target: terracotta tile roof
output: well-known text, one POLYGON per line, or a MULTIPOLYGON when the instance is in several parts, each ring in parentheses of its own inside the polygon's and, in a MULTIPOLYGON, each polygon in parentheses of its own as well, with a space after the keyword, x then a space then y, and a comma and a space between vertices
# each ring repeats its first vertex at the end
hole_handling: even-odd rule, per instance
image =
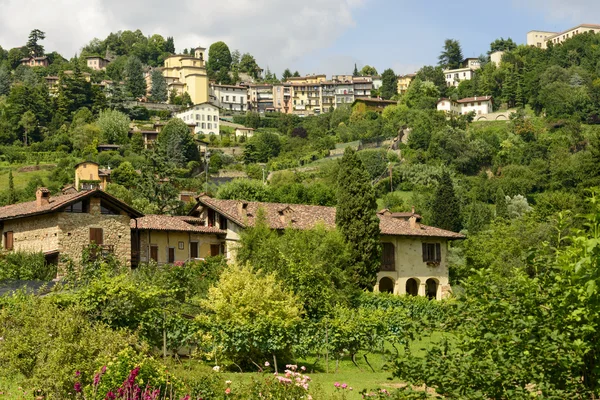
MULTIPOLYGON (((259 208, 263 209, 270 228, 275 229, 284 229, 288 227, 299 229, 312 229, 319 223, 323 223, 326 227, 331 229, 335 227, 336 208, 332 207, 276 203, 251 202, 236 200, 220 200, 205 196, 198 197, 199 204, 192 210, 192 214, 201 205, 214 209, 242 227, 254 226, 259 208)), ((411 223, 405 219, 404 213, 393 213, 389 215, 379 215, 381 234, 385 235, 431 237, 441 237, 451 239, 463 239, 465 235, 416 223, 415 227, 411 227, 411 223)))
POLYGON ((54 212, 59 211, 63 208, 82 199, 96 195, 105 198, 135 217, 143 215, 116 198, 103 191, 98 190, 84 191, 56 196, 50 196, 47 204, 43 204, 38 207, 37 200, 0 207, 0 221, 5 220, 27 217, 54 212))
POLYGON ((465 103, 477 101, 487 101, 492 99, 492 96, 478 96, 474 97, 466 98, 458 100, 457 99, 457 103, 465 103))
MULTIPOLYGON (((147 215, 137 219, 137 229, 142 230, 176 231, 185 232, 207 233, 220 234, 226 234, 226 231, 213 227, 199 226, 188 223, 180 217, 177 217, 165 215, 147 215)), ((132 229, 136 228, 136 220, 131 220, 130 225, 132 229)))

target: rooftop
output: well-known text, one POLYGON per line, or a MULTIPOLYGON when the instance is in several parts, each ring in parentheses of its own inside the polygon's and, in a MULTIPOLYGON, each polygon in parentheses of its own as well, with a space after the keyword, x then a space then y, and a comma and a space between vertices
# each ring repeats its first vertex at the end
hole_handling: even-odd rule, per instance
POLYGON ((136 220, 132 220, 130 224, 132 229, 147 230, 172 231, 187 232, 224 234, 227 232, 214 227, 210 227, 195 225, 185 222, 192 220, 166 215, 146 215, 137 219, 137 225, 136 220))

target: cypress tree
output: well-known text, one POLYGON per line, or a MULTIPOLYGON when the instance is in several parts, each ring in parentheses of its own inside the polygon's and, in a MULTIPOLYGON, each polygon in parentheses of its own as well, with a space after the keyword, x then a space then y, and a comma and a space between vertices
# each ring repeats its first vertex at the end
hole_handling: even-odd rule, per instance
POLYGON ((153 69, 151 76, 152 82, 151 95, 151 99, 156 102, 166 102, 168 99, 168 90, 165 78, 163 77, 162 72, 158 69, 153 69))
POLYGON ((7 200, 8 204, 14 204, 16 201, 16 196, 13 177, 12 170, 9 170, 8 181, 8 196, 7 200))
POLYGON ((505 193, 504 192, 501 187, 497 191, 495 200, 496 212, 496 217, 501 218, 508 218, 508 210, 505 193))
POLYGON ((342 158, 338 175, 338 183, 336 217, 336 225, 351 248, 352 272, 353 277, 360 288, 371 290, 376 282, 377 274, 380 268, 380 260, 381 252, 379 220, 376 214, 377 205, 374 190, 371 184, 369 176, 362 162, 352 148, 347 147, 342 158))
POLYGON ((432 206, 432 225, 447 230, 457 232, 461 230, 462 224, 460 213, 460 205, 457 197, 456 197, 452 181, 448 172, 444 172, 441 177, 434 195, 432 206))
POLYGON ((353 72, 353 76, 359 76, 359 74, 356 63, 355 64, 353 72))

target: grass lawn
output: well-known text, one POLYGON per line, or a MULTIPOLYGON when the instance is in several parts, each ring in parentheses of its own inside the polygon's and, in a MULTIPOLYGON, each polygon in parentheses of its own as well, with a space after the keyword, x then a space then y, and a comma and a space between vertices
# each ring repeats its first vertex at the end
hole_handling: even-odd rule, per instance
POLYGON ((15 189, 22 189, 26 187, 28 182, 35 177, 39 177, 45 181, 47 181, 48 177, 55 166, 54 164, 41 164, 37 166, 33 165, 29 166, 23 165, 17 165, 5 163, 0 163, 0 189, 8 189, 8 179, 9 171, 12 170, 15 189))
MULTIPOLYGON (((344 383, 353 388, 352 392, 347 392, 347 400, 361 399, 360 391, 365 390, 385 389, 392 390, 405 385, 400 378, 392 378, 393 368, 393 350, 390 345, 386 350, 386 354, 377 353, 367 355, 368 359, 375 372, 372 371, 365 361, 362 354, 357 355, 356 360, 359 368, 352 363, 350 357, 345 357, 340 361, 337 372, 335 359, 329 358, 329 373, 326 372, 326 363, 323 355, 318 361, 315 356, 297 360, 299 366, 306 366, 308 375, 313 379, 311 386, 322 399, 327 399, 336 392, 335 382, 344 383)), ((181 363, 170 362, 169 371, 187 381, 193 382, 196 377, 203 373, 213 373, 212 364, 191 360, 186 360, 181 363)), ((445 337, 450 337, 448 333, 435 332, 430 336, 411 343, 411 353, 418 355, 424 354, 426 348, 445 337)), ((253 377, 260 379, 261 374, 254 372, 236 372, 231 370, 219 372, 223 382, 231 380, 234 391, 237 383, 250 381, 253 377)), ((285 365, 279 365, 279 373, 285 369, 285 365)), ((269 374, 274 371, 272 367, 273 361, 269 360, 271 364, 269 374)))

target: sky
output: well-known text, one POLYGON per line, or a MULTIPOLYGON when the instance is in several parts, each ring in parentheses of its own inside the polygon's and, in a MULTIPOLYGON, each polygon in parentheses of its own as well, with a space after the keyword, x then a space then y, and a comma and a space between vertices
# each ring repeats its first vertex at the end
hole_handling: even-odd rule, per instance
POLYGON ((5 49, 25 45, 30 30, 38 28, 47 33, 43 43, 47 52, 57 51, 69 59, 93 38, 103 39, 111 32, 140 29, 146 36, 157 34, 174 37, 177 50, 200 46, 208 48, 211 43, 222 40, 233 50, 252 53, 262 68, 268 68, 279 76, 286 67, 303 74, 322 73, 329 75, 351 73, 355 64, 360 68, 368 63, 380 72, 390 67, 398 74, 414 72, 424 65, 435 65, 445 39, 451 38, 460 41, 464 57, 476 57, 489 50, 489 44, 498 37, 511 38, 518 44, 524 43, 529 30, 563 31, 581 23, 600 23, 600 0, 507 0, 493 3, 487 8, 483 2, 466 1, 414 0, 193 0, 165 1, 160 0, 0 0, 0 45, 5 49))

